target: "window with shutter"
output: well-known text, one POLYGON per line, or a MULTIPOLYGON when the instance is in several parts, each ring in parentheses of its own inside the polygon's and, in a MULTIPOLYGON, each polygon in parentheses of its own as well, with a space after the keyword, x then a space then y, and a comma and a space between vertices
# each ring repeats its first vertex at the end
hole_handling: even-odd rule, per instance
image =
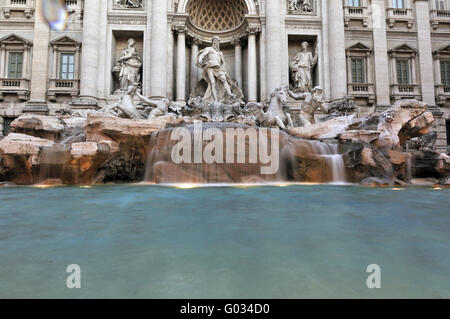
POLYGON ((397 78, 398 84, 410 84, 410 73, 409 60, 397 60, 397 78))
POLYGON ((365 68, 365 60, 363 59, 352 59, 352 83, 366 83, 365 68))
POLYGON ((67 80, 73 80, 74 78, 75 62, 75 55, 70 53, 62 53, 60 57, 60 79, 67 80))
POLYGON ((441 81, 443 85, 450 85, 450 61, 441 61, 441 81))
POLYGON ((12 78, 17 79, 22 77, 23 59, 23 53, 21 52, 9 52, 8 63, 8 78, 12 78))

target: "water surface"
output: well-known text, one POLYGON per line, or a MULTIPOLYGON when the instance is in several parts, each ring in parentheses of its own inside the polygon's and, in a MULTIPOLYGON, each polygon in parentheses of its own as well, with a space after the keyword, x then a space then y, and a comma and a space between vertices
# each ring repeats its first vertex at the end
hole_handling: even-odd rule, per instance
POLYGON ((69 187, 41 189, 37 188, 0 188, 0 298, 274 298, 450 298, 450 190, 370 188, 350 186, 300 186, 278 187, 222 187, 183 189, 155 186, 105 186, 91 188, 69 187), (371 290, 366 287, 366 266, 377 263, 382 269, 382 289, 371 290), (81 289, 67 289, 66 284, 68 264, 79 264, 82 270, 81 289))

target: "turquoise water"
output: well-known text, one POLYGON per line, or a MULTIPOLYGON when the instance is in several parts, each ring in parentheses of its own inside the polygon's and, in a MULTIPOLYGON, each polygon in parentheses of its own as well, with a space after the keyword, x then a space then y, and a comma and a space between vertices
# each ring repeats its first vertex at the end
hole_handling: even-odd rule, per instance
POLYGON ((183 189, 155 186, 105 186, 90 188, 75 187, 42 189, 34 188, 0 188, 0 298, 116 298, 375 298, 450 297, 450 190, 412 188, 401 190, 347 186, 306 186, 238 188, 226 187, 183 189), (77 263, 81 268, 81 289, 67 289, 66 284, 66 266, 77 263), (366 284, 368 264, 378 264, 381 268, 381 289, 368 289, 366 284))

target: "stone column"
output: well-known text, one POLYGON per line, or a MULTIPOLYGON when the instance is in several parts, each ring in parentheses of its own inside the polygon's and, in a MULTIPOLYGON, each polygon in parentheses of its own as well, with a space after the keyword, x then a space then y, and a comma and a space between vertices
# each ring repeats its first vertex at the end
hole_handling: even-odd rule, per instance
POLYGON ((320 75, 323 76, 322 82, 324 83, 324 95, 326 100, 329 100, 331 97, 330 71, 330 63, 328 47, 329 47, 329 32, 328 5, 328 1, 321 1, 322 7, 322 43, 319 43, 322 54, 323 68, 323 73, 320 75))
MULTIPOLYGON (((374 83, 372 73, 372 57, 371 53, 367 53, 366 55, 366 59, 367 81, 369 83, 374 83)), ((388 66, 387 68, 389 69, 388 66)))
POLYGON ((175 85, 174 78, 176 81, 176 69, 174 72, 174 59, 176 58, 176 54, 174 54, 175 42, 175 38, 176 32, 174 32, 171 21, 168 21, 167 32, 168 32, 167 53, 167 67, 166 72, 167 76, 166 81, 166 97, 170 99, 176 99, 176 92, 174 92, 175 85))
POLYGON ((80 104, 88 104, 93 106, 97 105, 98 77, 99 44, 100 14, 101 1, 95 0, 85 0, 84 4, 83 27, 81 63, 80 88, 80 104))
POLYGON ((390 67, 391 74, 391 78, 392 84, 399 84, 397 83, 396 68, 396 57, 395 53, 391 53, 390 58, 390 63, 391 69, 390 67))
POLYGON ((236 82, 237 80, 238 85, 241 90, 243 89, 242 72, 243 74, 242 67, 242 45, 240 37, 232 40, 232 45, 234 46, 235 56, 234 55, 235 61, 235 73, 234 71, 235 77, 234 75, 236 82))
POLYGON ((199 80, 198 77, 199 72, 196 63, 197 56, 199 51, 199 46, 201 43, 200 39, 194 38, 192 39, 191 54, 190 77, 190 90, 192 91, 196 87, 199 80))
POLYGON ((48 109, 46 102, 46 94, 48 78, 48 54, 50 31, 48 24, 44 20, 42 12, 42 0, 38 0, 34 3, 36 4, 34 33, 33 44, 34 42, 32 64, 32 71, 30 85, 30 100, 23 112, 47 113, 48 109))
POLYGON ((435 79, 436 85, 442 85, 442 81, 440 67, 440 58, 439 54, 436 54, 434 57, 434 65, 435 79))
POLYGON ((29 66, 29 54, 30 46, 27 42, 27 44, 25 44, 24 48, 23 65, 22 77, 26 79, 28 78, 29 66))
POLYGON ((6 62, 5 59, 6 55, 5 48, 5 44, 2 44, 0 48, 0 78, 2 78, 6 77, 5 74, 5 66, 6 62))
MULTIPOLYGON (((390 106, 390 80, 388 75, 389 73, 389 68, 387 48, 386 29, 386 13, 385 0, 372 0, 373 27, 374 49, 375 81, 377 104, 379 106, 390 106)), ((393 66, 395 68, 395 62, 393 66)))
POLYGON ((74 75, 74 79, 77 80, 79 79, 80 65, 80 46, 78 46, 76 47, 75 58, 75 66, 74 75))
MULTIPOLYGON (((265 66, 265 60, 266 62, 265 55, 266 51, 265 50, 265 37, 266 33, 265 28, 265 20, 261 27, 261 32, 259 36, 259 43, 260 51, 259 49, 260 61, 260 66, 265 66)), ((260 75, 260 101, 264 100, 266 97, 266 71, 265 67, 260 67, 259 73, 260 75)))
POLYGON ((167 93, 166 91, 167 85, 167 62, 168 60, 167 55, 168 37, 167 8, 168 0, 152 0, 152 22, 151 45, 151 63, 152 73, 150 81, 150 92, 152 98, 165 98, 167 93))
POLYGON ((257 72, 256 49, 256 34, 261 30, 257 27, 252 26, 248 28, 248 102, 257 102, 257 72))
POLYGON ((332 0, 334 1, 328 1, 329 35, 329 49, 330 71, 331 93, 331 99, 333 100, 343 98, 347 93, 346 64, 345 39, 344 18, 343 4, 342 1, 332 0))
POLYGON ((146 15, 147 13, 147 22, 145 31, 144 36, 144 50, 143 55, 144 53, 143 68, 143 95, 150 96, 150 89, 151 69, 150 65, 151 57, 151 43, 152 21, 152 7, 151 2, 147 1, 147 10, 146 15))
POLYGON ((283 29, 281 13, 281 1, 268 0, 265 2, 266 24, 266 59, 265 63, 266 67, 266 92, 269 94, 282 85, 283 64, 289 61, 283 61, 282 43, 283 29))
POLYGON ((177 33, 177 61, 176 92, 176 101, 180 104, 185 104, 185 94, 186 72, 186 48, 185 37, 186 27, 183 25, 179 25, 174 27, 174 28, 177 33))
POLYGON ((52 45, 53 54, 52 63, 53 61, 52 70, 52 79, 56 79, 57 77, 57 67, 58 63, 57 58, 57 47, 55 44, 53 47, 52 45))
POLYGON ((417 79, 416 62, 416 54, 412 54, 411 57, 411 83, 413 84, 417 84, 417 79))
POLYGON ((436 104, 433 70, 433 63, 431 39, 430 18, 429 13, 430 9, 428 0, 415 0, 418 35, 418 45, 420 61, 420 66, 422 98, 423 101, 431 106, 436 104))

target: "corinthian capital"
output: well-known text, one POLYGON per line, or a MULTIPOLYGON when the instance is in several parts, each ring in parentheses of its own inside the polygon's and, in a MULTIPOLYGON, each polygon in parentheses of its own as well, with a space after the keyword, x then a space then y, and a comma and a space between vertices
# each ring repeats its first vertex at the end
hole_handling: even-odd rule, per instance
POLYGON ((180 33, 186 33, 187 29, 185 25, 183 24, 177 24, 172 27, 172 28, 175 32, 180 33))
POLYGON ((247 33, 250 35, 255 35, 261 32, 261 30, 260 26, 253 25, 249 25, 247 29, 247 33))
POLYGON ((231 44, 234 46, 242 45, 242 39, 240 37, 236 37, 238 38, 235 38, 231 40, 231 44))

